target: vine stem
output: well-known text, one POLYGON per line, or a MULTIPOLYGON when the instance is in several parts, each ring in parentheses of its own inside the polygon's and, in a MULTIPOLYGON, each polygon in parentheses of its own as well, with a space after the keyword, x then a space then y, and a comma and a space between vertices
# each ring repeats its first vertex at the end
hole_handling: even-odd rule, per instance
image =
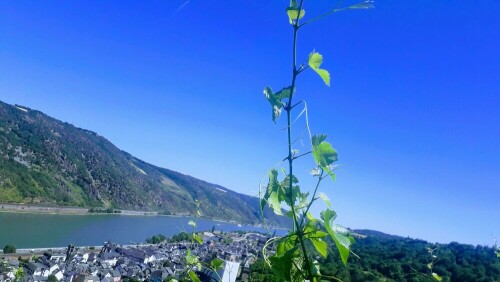
MULTIPOLYGON (((322 168, 321 170, 321 174, 318 176, 318 180, 315 187, 314 193, 313 193, 311 202, 308 205, 304 213, 304 215, 308 215, 307 214, 310 208, 315 200, 315 197, 319 186, 323 178, 322 177, 324 172, 322 168)), ((302 226, 304 222, 305 218, 305 216, 303 216, 301 220, 301 224, 300 225, 302 226)))
POLYGON ((306 275, 312 282, 314 277, 311 272, 311 264, 306 249, 302 230, 298 220, 295 208, 295 203, 293 199, 293 161, 292 138, 291 128, 292 124, 291 120, 292 102, 295 88, 296 78, 300 72, 297 69, 296 57, 297 49, 297 35, 299 28, 299 15, 304 1, 302 0, 300 3, 298 10, 298 14, 293 25, 293 31, 294 29, 293 38, 292 61, 293 65, 292 76, 291 93, 287 104, 285 108, 287 115, 287 126, 288 148, 288 157, 290 181, 289 180, 288 194, 290 201, 294 224, 293 230, 297 235, 303 253, 306 266, 306 275))

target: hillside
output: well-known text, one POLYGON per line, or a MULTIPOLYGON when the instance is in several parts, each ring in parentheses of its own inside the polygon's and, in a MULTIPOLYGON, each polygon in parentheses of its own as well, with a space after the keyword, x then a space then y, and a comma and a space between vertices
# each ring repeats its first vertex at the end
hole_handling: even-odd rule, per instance
MULTIPOLYGON (((344 266, 336 250, 326 258, 319 258, 322 274, 334 276, 345 282, 353 281, 422 282, 436 282, 430 276, 427 265, 433 259, 427 248, 436 249, 433 253, 436 257, 433 270, 441 276, 443 282, 447 281, 456 282, 472 281, 493 282, 500 281, 500 262, 495 252, 495 248, 484 246, 476 246, 454 242, 447 244, 435 244, 422 240, 386 234, 378 231, 368 230, 352 230, 359 235, 351 251, 356 254, 349 257, 348 264, 344 266)), ((263 261, 259 261, 251 269, 253 281, 262 281, 271 282, 276 281, 271 271, 265 266, 263 261)))
MULTIPOLYGON (((121 209, 158 211, 170 213, 194 213, 194 199, 203 201, 201 209, 204 216, 212 218, 256 224, 261 222, 259 207, 257 198, 235 192, 221 186, 209 183, 181 173, 149 164, 119 149, 106 139, 91 131, 79 128, 23 106, 13 106, 0 101, 0 202, 9 203, 48 204, 64 206, 93 207, 109 207, 121 209)), ((287 220, 266 211, 266 216, 272 224, 284 226, 287 220)))
POLYGON ((422 240, 385 234, 381 232, 369 230, 354 230, 355 233, 366 235, 365 239, 357 239, 351 250, 360 257, 350 256, 348 267, 344 267, 338 258, 338 254, 331 255, 322 262, 329 271, 324 272, 336 276, 346 281, 436 281, 424 275, 430 273, 427 264, 432 261, 432 256, 428 251, 428 247, 436 250, 432 253, 436 256, 433 271, 440 275, 444 281, 482 281, 487 282, 500 281, 500 262, 497 257, 494 248, 485 246, 476 246, 454 242, 447 244, 435 244, 422 240))

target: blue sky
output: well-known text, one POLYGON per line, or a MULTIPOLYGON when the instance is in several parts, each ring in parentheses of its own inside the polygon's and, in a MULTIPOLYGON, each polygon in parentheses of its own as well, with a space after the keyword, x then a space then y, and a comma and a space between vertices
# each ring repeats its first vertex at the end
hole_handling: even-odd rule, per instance
MULTIPOLYGON (((121 148, 146 161, 216 183, 246 194, 256 194, 261 176, 286 155, 284 123, 272 124, 269 105, 261 92, 266 85, 277 89, 290 84, 292 30, 283 11, 288 1, 228 1, 170 0, 163 1, 1 1, 0 6, 0 101, 25 105, 81 127, 95 131, 121 148)), ((403 1, 376 1, 376 9, 344 12, 303 28, 299 35, 298 59, 304 61, 313 48, 324 55, 324 66, 332 75, 332 85, 328 89, 313 72, 305 72, 298 79, 297 97, 308 101, 310 123, 314 133, 328 133, 330 141, 339 153, 341 167, 335 184, 327 183, 320 189, 329 195, 339 215, 339 222, 349 227, 377 229, 384 232, 442 242, 456 241, 477 244, 492 244, 493 238, 500 235, 500 148, 500 73, 498 1, 403 1)), ((306 16, 317 15, 333 6, 334 1, 305 1, 306 16)), ((314 162, 306 158, 298 167, 303 190, 311 186, 308 173, 314 162)), ((309 149, 297 146, 303 153, 309 149)), ((324 207, 318 204, 316 214, 324 207)))

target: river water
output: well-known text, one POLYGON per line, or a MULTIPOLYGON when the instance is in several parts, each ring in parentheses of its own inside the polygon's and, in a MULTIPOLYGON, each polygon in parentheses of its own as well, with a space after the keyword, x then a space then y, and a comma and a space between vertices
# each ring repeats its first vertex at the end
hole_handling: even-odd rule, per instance
MULTIPOLYGON (((106 241, 110 240, 115 243, 122 244, 129 244, 142 243, 147 238, 157 234, 162 234, 168 237, 183 231, 190 231, 191 227, 186 223, 193 218, 185 217, 150 216, 104 215, 58 215, 0 212, 0 249, 8 243, 20 248, 64 247, 71 243, 80 246, 101 245, 106 241)), ((211 230, 214 225, 216 230, 230 231, 241 230, 266 232, 265 228, 250 226, 239 226, 235 224, 227 223, 204 219, 198 219, 196 229, 200 231, 211 230)), ((278 231, 279 234, 285 231, 278 231)))

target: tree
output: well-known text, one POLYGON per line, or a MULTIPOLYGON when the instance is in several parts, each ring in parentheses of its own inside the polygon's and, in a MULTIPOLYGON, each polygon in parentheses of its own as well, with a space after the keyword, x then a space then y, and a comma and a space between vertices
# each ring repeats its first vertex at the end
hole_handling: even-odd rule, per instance
POLYGON ((12 245, 6 245, 3 249, 3 253, 8 254, 16 253, 16 247, 12 245))
POLYGON ((47 282, 58 282, 58 280, 55 275, 51 274, 48 276, 47 282))
POLYGON ((158 244, 163 242, 166 241, 166 237, 164 235, 160 234, 159 234, 146 239, 146 243, 151 244, 158 244))

